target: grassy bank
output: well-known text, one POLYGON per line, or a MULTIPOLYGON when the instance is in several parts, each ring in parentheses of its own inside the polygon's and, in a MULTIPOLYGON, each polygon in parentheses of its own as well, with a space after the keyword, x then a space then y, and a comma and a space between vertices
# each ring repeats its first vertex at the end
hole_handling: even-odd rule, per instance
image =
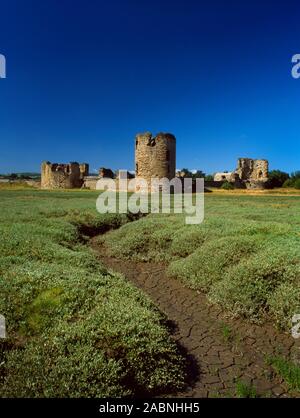
POLYGON ((260 322, 271 319, 276 326, 286 330, 290 328, 292 315, 300 312, 300 196, 285 196, 218 194, 211 193, 205 195, 205 222, 200 225, 186 225, 183 215, 151 215, 141 220, 126 225, 100 239, 106 246, 112 255, 126 259, 150 261, 162 261, 168 264, 168 274, 182 281, 186 286, 206 292, 210 301, 220 304, 230 315, 244 317, 256 322, 260 322))
POLYGON ((84 244, 82 233, 103 230, 125 224, 128 220, 127 215, 98 215, 95 209, 96 192, 7 191, 1 190, 0 195, 0 231, 1 235, 0 250, 0 313, 5 316, 8 336, 6 340, 0 339, 0 395, 6 397, 79 397, 130 396, 143 393, 150 394, 181 388, 183 381, 182 360, 169 336, 163 318, 147 297, 127 282, 119 275, 111 273, 99 265, 91 251, 84 244))

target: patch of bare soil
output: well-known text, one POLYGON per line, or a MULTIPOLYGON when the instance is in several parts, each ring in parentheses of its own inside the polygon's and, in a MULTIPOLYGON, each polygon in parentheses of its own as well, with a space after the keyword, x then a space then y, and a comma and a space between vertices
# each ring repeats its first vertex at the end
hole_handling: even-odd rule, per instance
POLYGON ((121 273, 136 286, 146 293, 161 311, 167 316, 171 335, 187 358, 188 362, 188 380, 187 387, 184 392, 171 395, 183 397, 230 397, 236 395, 236 385, 238 381, 245 383, 254 387, 258 395, 264 397, 294 397, 298 394, 291 394, 282 379, 276 376, 272 368, 268 366, 266 360, 267 356, 281 355, 286 358, 290 358, 295 349, 299 350, 299 343, 291 336, 276 331, 272 325, 255 325, 243 320, 232 320, 225 318, 222 309, 209 304, 204 294, 184 287, 180 282, 165 275, 165 265, 150 263, 140 263, 115 259, 106 255, 105 248, 97 246, 96 241, 92 239, 91 244, 101 262, 109 269, 121 273))

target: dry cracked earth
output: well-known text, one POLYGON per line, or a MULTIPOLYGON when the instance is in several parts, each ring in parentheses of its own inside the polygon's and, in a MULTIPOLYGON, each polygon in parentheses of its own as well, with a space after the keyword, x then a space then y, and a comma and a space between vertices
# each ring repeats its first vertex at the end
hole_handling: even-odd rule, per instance
POLYGON ((107 255, 104 247, 97 246, 96 241, 92 240, 92 246, 97 252, 98 257, 105 266, 115 272, 121 273, 136 286, 146 293, 160 310, 167 316, 171 335, 187 359, 188 369, 188 383, 185 391, 170 395, 181 397, 229 397, 236 396, 236 386, 238 381, 254 387, 258 397, 299 397, 299 394, 289 392, 288 388, 285 383, 266 362, 267 356, 281 355, 288 359, 300 353, 299 341, 294 339, 289 335, 277 332, 271 324, 262 326, 252 324, 246 321, 227 319, 221 309, 209 304, 204 294, 184 287, 179 281, 166 276, 164 264, 140 263, 115 259, 107 255))

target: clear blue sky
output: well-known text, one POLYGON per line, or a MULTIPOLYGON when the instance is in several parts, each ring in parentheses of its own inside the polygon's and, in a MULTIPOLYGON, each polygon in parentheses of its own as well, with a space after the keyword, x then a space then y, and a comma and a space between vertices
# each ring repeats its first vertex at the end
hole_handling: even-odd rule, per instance
POLYGON ((134 169, 134 137, 137 132, 149 130, 153 133, 168 131, 177 136, 177 167, 199 168, 208 173, 235 168, 237 157, 269 158, 271 167, 291 171, 300 169, 300 79, 296 80, 291 77, 291 56, 300 52, 300 1, 266 0, 203 0, 143 0, 1 0, 0 51, 7 58, 7 79, 0 79, 0 172, 39 170, 41 160, 64 162, 72 161, 89 162, 92 170, 101 167, 134 169))

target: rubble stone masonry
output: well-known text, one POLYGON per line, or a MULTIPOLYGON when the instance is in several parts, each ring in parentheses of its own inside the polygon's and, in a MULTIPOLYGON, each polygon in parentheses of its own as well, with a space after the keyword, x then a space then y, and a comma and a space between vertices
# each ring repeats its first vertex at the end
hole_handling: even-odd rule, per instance
POLYGON ((167 178, 170 180, 175 177, 176 165, 176 140, 175 136, 169 133, 159 133, 154 138, 150 132, 139 134, 136 135, 135 150, 136 178, 142 178, 146 180, 150 186, 151 178, 167 178))
POLYGON ((47 162, 43 162, 41 168, 41 188, 46 189, 56 189, 63 188, 67 189, 72 188, 79 188, 82 186, 84 177, 88 174, 89 168, 88 164, 80 164, 76 162, 72 162, 67 164, 62 164, 47 162))

